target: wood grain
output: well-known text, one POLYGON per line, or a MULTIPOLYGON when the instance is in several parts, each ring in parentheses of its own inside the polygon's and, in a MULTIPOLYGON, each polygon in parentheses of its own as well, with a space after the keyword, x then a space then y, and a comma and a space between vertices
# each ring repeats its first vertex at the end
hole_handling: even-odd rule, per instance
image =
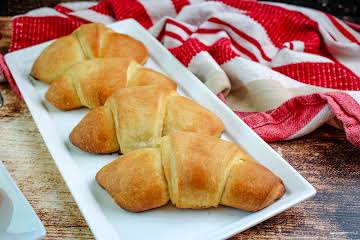
POLYGON ((8 51, 7 50, 10 44, 11 34, 11 17, 4 17, 0 16, 0 53, 4 53, 8 51))
MULTIPOLYGON (((326 126, 305 137, 292 141, 272 143, 272 147, 278 152, 310 182, 314 185, 318 192, 315 197, 236 236, 231 239, 291 239, 295 238, 318 239, 360 239, 360 149, 354 147, 346 141, 344 134, 340 131, 328 126, 326 126)), ((6 83, 0 84, 5 101, 5 106, 0 109, 0 159, 4 162, 10 173, 41 219, 47 230, 47 239, 93 239, 92 235, 48 152, 25 104, 18 99, 9 89, 6 83)))

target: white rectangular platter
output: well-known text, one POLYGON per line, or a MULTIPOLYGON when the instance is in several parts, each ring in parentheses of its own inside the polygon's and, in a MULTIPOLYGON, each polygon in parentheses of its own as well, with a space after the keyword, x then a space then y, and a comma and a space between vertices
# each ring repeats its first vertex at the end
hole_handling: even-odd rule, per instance
POLYGON ((42 136, 68 187, 94 235, 98 239, 223 239, 245 230, 279 213, 312 196, 316 193, 315 189, 277 153, 257 135, 175 58, 154 38, 143 28, 133 20, 127 20, 108 25, 115 31, 130 35, 144 43, 151 54, 146 66, 160 71, 171 77, 178 85, 178 91, 206 107, 220 117, 225 125, 225 132, 221 138, 232 140, 242 146, 250 155, 277 174, 284 182, 287 192, 281 199, 265 209, 255 213, 246 212, 226 207, 222 207, 205 210, 183 210, 168 206, 141 213, 131 213, 123 210, 114 203, 111 198, 95 181, 95 174, 103 166, 116 158, 118 154, 108 155, 95 155, 86 153, 74 148, 67 138, 70 132, 88 110, 82 109, 76 111, 62 112, 47 104, 43 96, 47 88, 45 84, 33 81, 29 77, 31 66, 38 55, 50 42, 45 43, 5 55, 5 59, 42 136))

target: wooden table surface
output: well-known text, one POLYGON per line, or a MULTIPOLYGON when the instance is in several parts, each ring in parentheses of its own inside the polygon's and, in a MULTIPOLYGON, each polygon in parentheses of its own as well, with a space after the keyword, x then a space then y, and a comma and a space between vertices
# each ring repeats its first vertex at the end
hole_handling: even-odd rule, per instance
MULTIPOLYGON (((360 239, 360 149, 353 146, 347 141, 343 132, 328 126, 324 126, 309 135, 292 141, 274 143, 270 145, 278 152, 317 189, 317 195, 311 199, 300 204, 244 232, 233 237, 233 239, 297 239, 301 238, 312 239, 360 239)), ((6 83, 0 83, 0 89, 5 101, 4 107, 0 109, 0 160, 4 162, 10 173, 42 221, 47 231, 46 239, 94 239, 87 225, 67 188, 50 155, 25 104, 13 94, 6 83)), ((0 17, 0 30, 9 29, 5 19, 0 17)), ((5 49, 10 41, 6 38, 0 41, 0 48, 5 49)))

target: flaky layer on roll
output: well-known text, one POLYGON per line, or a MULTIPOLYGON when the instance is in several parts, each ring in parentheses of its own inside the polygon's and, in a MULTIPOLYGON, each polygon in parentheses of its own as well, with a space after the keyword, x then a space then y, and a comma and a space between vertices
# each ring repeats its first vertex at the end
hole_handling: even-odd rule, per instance
POLYGON ((96 176, 97 181, 113 198, 118 205, 127 210, 137 212, 155 208, 165 205, 170 200, 177 208, 189 208, 196 209, 216 207, 220 204, 248 211, 258 211, 268 206, 282 196, 285 192, 285 188, 280 178, 275 175, 269 170, 254 160, 242 150, 236 144, 213 137, 197 133, 181 132, 176 132, 162 138, 158 148, 145 148, 133 151, 115 160, 101 169, 96 176))
POLYGON ((98 58, 124 57, 128 57, 143 65, 148 57, 148 53, 146 48, 142 43, 127 35, 116 33, 102 24, 99 23, 83 24, 69 35, 60 38, 56 40, 46 48, 42 52, 34 63, 30 74, 35 78, 46 83, 50 83, 56 79, 71 66, 87 59, 98 58))
POLYGON ((104 106, 96 108, 89 112, 72 131, 70 135, 70 141, 76 146, 84 151, 96 153, 110 153, 120 151, 126 153, 136 149, 156 146, 161 136, 177 131, 197 132, 213 136, 219 136, 224 128, 222 121, 215 115, 200 105, 184 97, 179 95, 174 91, 168 88, 152 85, 150 86, 131 87, 117 90, 107 100, 104 106))

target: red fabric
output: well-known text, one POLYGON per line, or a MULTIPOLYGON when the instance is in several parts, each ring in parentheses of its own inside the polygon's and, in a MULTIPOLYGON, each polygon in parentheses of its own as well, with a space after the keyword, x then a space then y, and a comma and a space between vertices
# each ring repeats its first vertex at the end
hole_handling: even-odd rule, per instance
POLYGON ((304 63, 289 64, 284 66, 278 67, 274 67, 273 69, 290 77, 304 83, 319 86, 330 88, 345 90, 360 90, 360 78, 353 73, 349 70, 338 63, 316 63, 302 62, 304 63))
POLYGON ((359 41, 344 27, 339 23, 337 19, 329 14, 326 14, 327 16, 340 32, 345 36, 351 41, 357 44, 360 44, 360 41, 359 41))
POLYGON ((228 23, 217 18, 211 18, 207 20, 210 22, 211 22, 226 26, 227 27, 228 27, 238 35, 247 41, 251 43, 260 51, 261 55, 265 60, 269 61, 271 60, 265 53, 262 47, 258 41, 247 34, 245 32, 241 31, 234 26, 228 23))
POLYGON ((189 4, 189 1, 187 0, 174 0, 173 2, 174 8, 175 6, 176 13, 179 13, 183 7, 189 4))
POLYGON ((22 99, 22 97, 20 92, 16 85, 14 80, 8 68, 7 67, 2 54, 0 54, 0 74, 4 74, 2 75, 8 80, 10 87, 14 92, 16 95, 22 99))
POLYGON ((351 97, 348 94, 339 92, 330 92, 332 93, 306 95, 293 98, 289 100, 276 109, 276 110, 264 113, 246 113, 236 112, 250 127, 266 141, 275 141, 281 139, 286 139, 290 137, 306 124, 311 121, 316 114, 328 103, 339 120, 345 124, 345 128, 347 139, 355 145, 360 147, 360 105, 351 97), (288 131, 283 131, 285 127, 288 131))
POLYGON ((61 5, 58 5, 54 7, 54 9, 61 13, 66 14, 70 13, 71 11, 72 13, 72 10, 68 8, 61 5))
POLYGON ((251 17, 267 29, 267 32, 272 41, 277 47, 281 47, 283 43, 296 40, 304 41, 307 51, 311 51, 313 48, 317 49, 320 43, 321 39, 318 33, 318 28, 317 23, 298 12, 285 9, 275 6, 264 4, 259 4, 255 2, 245 1, 227 0, 229 1, 224 0, 223 2, 231 6, 247 11, 247 15, 251 17))
POLYGON ((115 15, 111 6, 109 2, 107 1, 102 1, 100 2, 96 5, 92 7, 89 8, 99 13, 110 16, 114 17, 115 15))
MULTIPOLYGON (((244 121, 253 128, 255 132, 261 136, 266 141, 274 141, 280 139, 287 139, 308 123, 324 106, 327 102, 318 95, 314 94, 312 95, 307 95, 293 98, 287 101, 275 110, 268 113, 257 113, 246 116, 242 116, 244 121), (283 130, 287 127, 287 131, 283 130)), ((241 113, 237 112, 240 117, 241 113)))
POLYGON ((108 0, 111 5, 115 15, 116 19, 120 20, 130 18, 132 18, 136 20, 140 23, 146 28, 152 27, 153 23, 145 9, 141 4, 140 2, 132 0, 108 0))
POLYGON ((170 52, 181 62, 186 66, 190 63, 191 59, 200 52, 206 50, 207 48, 206 46, 196 39, 191 38, 186 41, 179 47, 174 48, 170 49, 170 52))
POLYGON ((209 50, 210 55, 218 62, 216 63, 222 64, 232 59, 238 55, 232 50, 230 46, 231 42, 229 39, 223 38, 221 39, 220 39, 216 42, 213 45, 209 50))
POLYGON ((331 106, 338 119, 343 123, 347 138, 350 142, 357 146, 360 146, 360 105, 351 97, 347 93, 333 92, 335 93, 330 93, 322 95, 323 98, 327 100, 327 101, 331 106))
POLYGON ((53 16, 45 17, 37 17, 37 18, 26 16, 16 17, 12 22, 12 28, 13 30, 10 48, 9 47, 9 51, 13 51, 40 43, 63 36, 69 34, 81 24, 78 20, 70 18, 66 18, 53 16), (48 29, 55 29, 51 31, 48 29))

